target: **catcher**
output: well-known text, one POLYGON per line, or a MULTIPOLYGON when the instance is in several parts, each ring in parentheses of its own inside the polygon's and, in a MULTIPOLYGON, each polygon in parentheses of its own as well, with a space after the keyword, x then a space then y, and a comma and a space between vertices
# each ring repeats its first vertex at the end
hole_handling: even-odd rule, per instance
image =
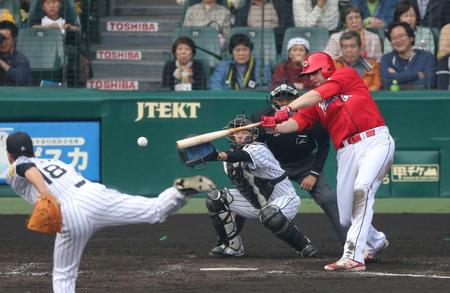
POLYGON ((215 184, 208 178, 201 176, 175 179, 174 186, 165 190, 156 198, 148 198, 140 196, 132 196, 107 188, 101 184, 91 182, 79 175, 73 167, 58 160, 39 159, 34 157, 33 144, 29 135, 23 132, 15 132, 8 136, 6 142, 8 158, 11 165, 5 176, 7 182, 17 194, 24 198, 28 202, 36 205, 27 226, 34 231, 50 234, 57 233, 54 246, 53 273, 53 292, 58 293, 70 293, 75 292, 75 285, 81 257, 86 244, 93 233, 105 227, 139 223, 151 223, 162 222, 185 204, 191 195, 200 192, 209 191, 215 188, 215 184))
MULTIPOLYGON (((205 202, 209 211, 213 226, 219 239, 219 244, 210 251, 209 256, 244 256, 244 247, 239 232, 242 227, 239 222, 240 217, 254 219, 259 218, 266 228, 288 244, 300 255, 304 257, 312 257, 316 255, 317 250, 292 221, 297 213, 300 203, 300 199, 285 172, 265 144, 254 141, 258 136, 258 127, 238 132, 227 137, 232 150, 219 152, 210 144, 204 144, 193 149, 187 149, 181 152, 182 160, 191 166, 207 161, 225 161, 227 174, 236 188, 232 189, 223 188, 209 192, 205 202)), ((243 115, 238 115, 226 125, 226 128, 235 128, 253 123, 243 115)))

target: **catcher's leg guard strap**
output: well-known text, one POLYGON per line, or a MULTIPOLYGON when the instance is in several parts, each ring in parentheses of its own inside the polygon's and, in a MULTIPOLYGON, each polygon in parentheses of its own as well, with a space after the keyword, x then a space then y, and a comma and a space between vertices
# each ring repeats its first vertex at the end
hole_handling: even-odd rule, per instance
POLYGON ((308 243, 308 240, 297 227, 295 224, 288 220, 277 206, 271 205, 267 205, 261 209, 260 214, 260 220, 264 225, 268 229, 274 233, 277 237, 281 239, 287 243, 297 251, 301 251, 308 243))
POLYGON ((212 223, 220 242, 228 246, 235 246, 240 247, 240 241, 235 241, 238 237, 238 229, 235 218, 229 207, 229 202, 231 202, 232 198, 227 189, 223 188, 225 189, 211 191, 210 193, 207 193, 206 202, 206 206, 209 212, 212 223))

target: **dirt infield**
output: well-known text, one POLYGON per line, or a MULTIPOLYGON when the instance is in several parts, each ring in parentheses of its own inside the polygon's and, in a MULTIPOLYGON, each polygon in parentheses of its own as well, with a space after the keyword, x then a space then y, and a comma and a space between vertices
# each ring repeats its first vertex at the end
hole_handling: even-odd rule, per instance
MULTIPOLYGON (((375 215, 374 225, 387 234, 392 245, 380 255, 377 263, 368 265, 368 271, 361 273, 339 273, 323 271, 322 266, 340 257, 341 250, 324 215, 316 214, 300 215, 295 219, 297 223, 313 241, 320 251, 320 257, 313 259, 298 258, 291 249, 275 237, 256 221, 248 221, 242 234, 247 256, 233 259, 217 259, 207 257, 207 253, 214 243, 214 236, 207 215, 176 215, 163 224, 126 226, 107 229, 95 235, 88 244, 82 260, 76 292, 238 292, 335 292, 450 292, 450 214, 432 215, 414 214, 402 215, 375 215), (232 267, 256 269, 247 271, 201 271, 202 268, 216 268, 232 267)), ((25 216, 1 216, 0 221, 0 292, 51 292, 51 263, 53 238, 26 231, 24 227, 25 216)))

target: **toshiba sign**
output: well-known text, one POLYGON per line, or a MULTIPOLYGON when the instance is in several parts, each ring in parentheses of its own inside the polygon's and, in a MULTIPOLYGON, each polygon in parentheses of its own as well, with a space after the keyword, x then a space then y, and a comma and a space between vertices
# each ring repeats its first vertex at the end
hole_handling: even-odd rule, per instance
POLYGON ((109 90, 130 91, 135 91, 139 89, 139 82, 134 80, 88 80, 86 86, 87 88, 103 90, 109 90))
POLYGON ((131 61, 138 60, 142 60, 142 52, 140 51, 124 50, 97 50, 96 54, 96 58, 100 60, 133 60, 131 61))
POLYGON ((128 32, 157 32, 158 30, 158 23, 156 22, 138 22, 116 21, 108 21, 107 24, 107 31, 128 32))

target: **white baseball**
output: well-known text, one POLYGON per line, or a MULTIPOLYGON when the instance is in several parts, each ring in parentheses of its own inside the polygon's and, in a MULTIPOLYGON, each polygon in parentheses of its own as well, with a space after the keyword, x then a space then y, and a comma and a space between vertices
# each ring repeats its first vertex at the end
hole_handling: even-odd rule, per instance
POLYGON ((145 137, 139 137, 137 140, 137 144, 141 147, 146 147, 148 144, 148 139, 145 137))

